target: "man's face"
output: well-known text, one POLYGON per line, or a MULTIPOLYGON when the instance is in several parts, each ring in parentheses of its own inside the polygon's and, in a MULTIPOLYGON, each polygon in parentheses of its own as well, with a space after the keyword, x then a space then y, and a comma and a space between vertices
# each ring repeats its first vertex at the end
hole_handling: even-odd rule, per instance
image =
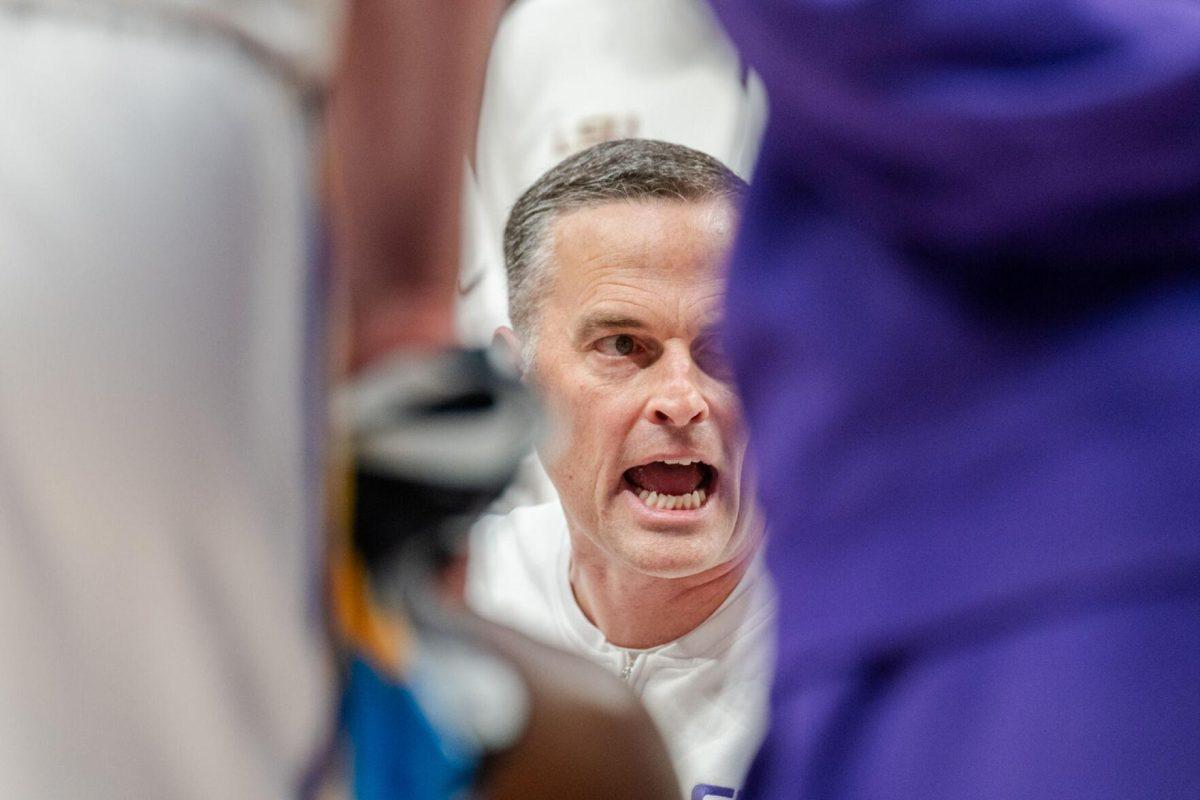
POLYGON ((570 525, 576 557, 597 557, 659 578, 692 576, 745 555, 755 542, 743 478, 745 436, 739 406, 714 336, 723 297, 722 263, 731 239, 734 216, 729 204, 719 201, 701 203, 655 199, 635 202, 622 201, 568 212, 552 226, 552 275, 539 317, 530 374, 550 409, 555 429, 539 454, 559 493, 570 525))

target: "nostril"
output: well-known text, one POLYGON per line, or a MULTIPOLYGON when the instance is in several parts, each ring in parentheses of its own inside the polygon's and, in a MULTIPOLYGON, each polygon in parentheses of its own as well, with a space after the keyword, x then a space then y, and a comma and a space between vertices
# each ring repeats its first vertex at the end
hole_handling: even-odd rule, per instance
POLYGON ((707 404, 699 399, 694 400, 665 402, 654 403, 646 409, 647 416, 655 423, 676 426, 684 426, 700 422, 707 418, 708 412, 707 404))

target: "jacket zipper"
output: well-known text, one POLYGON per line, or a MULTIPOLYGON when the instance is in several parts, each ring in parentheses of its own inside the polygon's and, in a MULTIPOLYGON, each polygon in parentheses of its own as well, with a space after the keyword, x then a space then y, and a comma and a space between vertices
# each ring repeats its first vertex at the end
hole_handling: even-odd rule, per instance
POLYGON ((632 683, 631 679, 631 675, 637 659, 636 655, 633 654, 628 651, 623 652, 624 663, 621 672, 621 679, 628 683, 632 683))

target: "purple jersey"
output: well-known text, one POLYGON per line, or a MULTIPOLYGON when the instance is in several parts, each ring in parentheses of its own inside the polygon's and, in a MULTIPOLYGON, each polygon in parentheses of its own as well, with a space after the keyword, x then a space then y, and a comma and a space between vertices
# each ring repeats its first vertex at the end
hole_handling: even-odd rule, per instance
POLYGON ((746 798, 1197 798, 1200 790, 1200 3, 1161 2, 722 0, 716 9, 771 92, 772 112, 730 280, 728 340, 752 429, 762 494, 773 532, 767 553, 780 593, 780 641, 771 732, 752 774, 746 798))

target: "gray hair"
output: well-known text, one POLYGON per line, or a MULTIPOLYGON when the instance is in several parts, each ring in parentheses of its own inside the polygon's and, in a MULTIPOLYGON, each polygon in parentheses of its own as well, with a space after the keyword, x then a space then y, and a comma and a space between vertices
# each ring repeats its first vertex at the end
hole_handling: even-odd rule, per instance
POLYGON ((515 329, 531 344, 534 320, 540 300, 548 290, 550 251, 546 237, 557 217, 569 211, 614 201, 656 198, 698 202, 723 198, 737 205, 748 189, 745 182, 713 157, 681 145, 648 139, 624 139, 601 143, 570 156, 541 176, 516 202, 505 226, 503 246, 511 317, 515 329))

